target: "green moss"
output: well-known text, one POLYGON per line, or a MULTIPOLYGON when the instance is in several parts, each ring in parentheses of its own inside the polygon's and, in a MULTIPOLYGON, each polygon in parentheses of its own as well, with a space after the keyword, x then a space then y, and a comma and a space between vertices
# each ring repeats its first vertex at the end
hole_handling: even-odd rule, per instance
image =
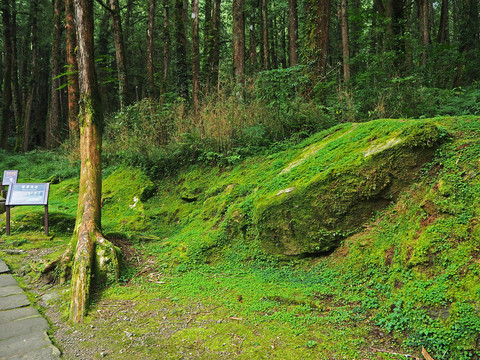
POLYGON ((379 138, 377 132, 375 140, 361 138, 357 132, 363 133, 362 128, 373 126, 361 124, 340 135, 336 132, 334 137, 324 139, 318 144, 311 145, 302 154, 301 161, 296 160, 283 170, 277 177, 281 177, 288 172, 298 172, 283 185, 284 189, 266 194, 258 199, 255 211, 255 219, 258 235, 262 242, 265 250, 280 255, 304 255, 329 251, 347 236, 358 231, 365 222, 377 211, 390 204, 415 178, 417 170, 432 157, 434 148, 439 142, 439 132, 436 126, 417 123, 404 125, 409 129, 397 130, 397 123, 387 129, 382 121, 384 136, 379 138), (344 157, 351 162, 342 161, 327 163, 328 159, 336 158, 346 151, 344 142, 348 136, 355 137, 358 147, 350 150, 344 157), (323 154, 316 154, 321 148, 323 154))

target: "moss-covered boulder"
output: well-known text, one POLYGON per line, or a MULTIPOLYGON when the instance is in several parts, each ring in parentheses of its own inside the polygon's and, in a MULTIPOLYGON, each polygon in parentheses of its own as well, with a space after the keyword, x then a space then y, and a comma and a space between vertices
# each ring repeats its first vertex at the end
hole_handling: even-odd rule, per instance
POLYGON ((283 168, 272 182, 283 184, 283 188, 265 192, 257 198, 255 210, 255 226, 264 250, 274 254, 292 256, 302 256, 329 251, 348 235, 357 232, 368 219, 376 212, 394 201, 399 193, 412 183, 421 166, 431 159, 436 146, 442 138, 442 133, 435 125, 416 121, 381 120, 363 124, 345 124, 325 133, 322 138, 306 147, 300 155, 283 168))

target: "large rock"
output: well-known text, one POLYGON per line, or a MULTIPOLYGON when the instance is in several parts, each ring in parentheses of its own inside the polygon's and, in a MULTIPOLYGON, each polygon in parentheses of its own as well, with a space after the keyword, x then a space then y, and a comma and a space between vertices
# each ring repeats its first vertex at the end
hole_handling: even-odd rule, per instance
POLYGON ((317 253, 328 252, 347 236, 358 231, 362 226, 374 213, 395 201, 398 194, 412 183, 422 165, 431 159, 435 148, 442 138, 441 133, 435 125, 422 122, 407 122, 399 127, 390 119, 392 129, 381 130, 387 132, 376 134, 373 131, 380 126, 373 121, 371 125, 355 124, 334 130, 320 141, 309 146, 293 161, 283 168, 275 181, 285 184, 283 189, 272 191, 258 198, 255 210, 255 224, 264 250, 274 254, 290 256, 304 256, 317 253), (282 177, 289 179, 282 182, 282 177), (356 147, 351 146, 354 140, 356 147))

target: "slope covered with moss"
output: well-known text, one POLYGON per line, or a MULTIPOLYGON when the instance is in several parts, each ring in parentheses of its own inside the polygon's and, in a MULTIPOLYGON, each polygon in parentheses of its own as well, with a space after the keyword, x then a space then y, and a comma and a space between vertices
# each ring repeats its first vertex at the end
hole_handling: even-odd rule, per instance
MULTIPOLYGON (((141 341, 131 341, 129 349, 146 358, 155 358, 154 348, 160 347, 167 358, 265 358, 269 356, 285 359, 398 358, 394 353, 419 355, 424 346, 435 359, 474 359, 480 357, 480 209, 479 154, 480 118, 468 117, 419 120, 381 120, 358 124, 346 123, 317 134, 288 150, 248 159, 234 167, 195 165, 176 175, 154 183, 138 170, 119 166, 106 169, 104 174, 103 227, 108 236, 133 245, 119 282, 111 285, 92 308, 91 324, 102 329, 112 347, 111 354, 123 358, 115 345, 126 341, 122 332, 135 333, 141 341), (102 324, 95 312, 102 313, 102 303, 130 304, 121 317, 111 313, 112 320, 102 324), (174 329, 162 337, 155 336, 158 327, 174 329), (176 327, 175 318, 183 321, 176 327)), ((67 241, 75 210, 76 178, 64 180, 60 174, 76 172, 64 166, 52 187, 51 201, 52 225, 56 255, 67 241)), ((20 248, 47 247, 45 239, 34 241, 28 233, 41 226, 42 214, 26 207, 13 210, 14 237, 2 237, 2 248, 17 247, 19 238, 27 239, 20 248)), ((49 180, 36 174, 31 178, 49 180)))

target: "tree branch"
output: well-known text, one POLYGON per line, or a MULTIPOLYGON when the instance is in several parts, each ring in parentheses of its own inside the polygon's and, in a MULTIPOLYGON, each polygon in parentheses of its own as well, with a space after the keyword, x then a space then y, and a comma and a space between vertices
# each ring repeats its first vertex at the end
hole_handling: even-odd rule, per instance
POLYGON ((106 4, 101 0, 96 0, 98 4, 99 4, 104 8, 111 13, 113 13, 113 10, 106 4))

